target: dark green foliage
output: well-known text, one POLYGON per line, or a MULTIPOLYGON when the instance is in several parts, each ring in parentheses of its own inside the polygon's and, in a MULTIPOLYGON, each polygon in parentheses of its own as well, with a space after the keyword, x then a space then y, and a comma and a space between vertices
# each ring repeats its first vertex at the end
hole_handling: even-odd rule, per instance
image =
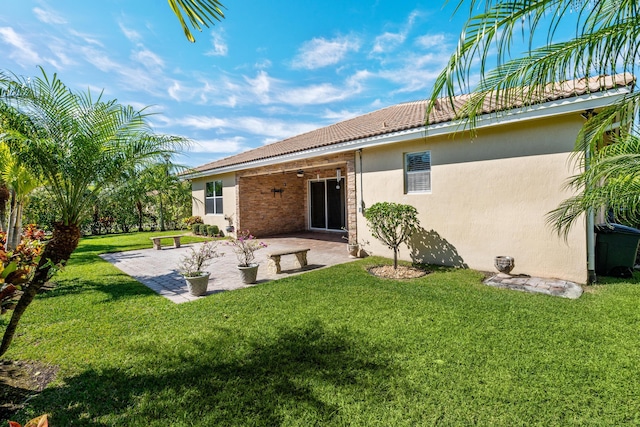
POLYGON ((49 232, 53 230, 53 226, 56 219, 60 217, 60 209, 51 196, 44 188, 39 188, 30 193, 29 201, 24 210, 23 222, 28 224, 30 223, 37 224, 39 228, 49 232))
POLYGON ((210 237, 217 237, 220 231, 218 226, 216 225, 211 225, 207 227, 207 235, 210 237))

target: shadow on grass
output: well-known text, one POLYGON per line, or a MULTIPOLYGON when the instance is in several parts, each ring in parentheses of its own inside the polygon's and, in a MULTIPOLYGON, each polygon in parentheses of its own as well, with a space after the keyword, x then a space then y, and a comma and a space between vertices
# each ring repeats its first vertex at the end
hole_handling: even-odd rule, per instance
POLYGON ((54 298, 91 291, 97 291, 105 294, 107 298, 102 302, 110 302, 133 297, 145 295, 157 295, 155 292, 142 284, 129 277, 120 275, 111 275, 111 277, 107 276, 103 276, 98 280, 70 279, 64 280, 54 285, 53 288, 42 293, 37 297, 43 299, 54 298))
POLYGON ((597 285, 601 285, 630 284, 640 284, 640 271, 634 271, 632 277, 628 278, 620 278, 611 276, 597 275, 597 281, 593 284, 597 285))
POLYGON ((355 342, 348 331, 329 331, 317 321, 301 327, 284 331, 276 339, 244 342, 227 330, 227 338, 191 340, 171 349, 151 343, 130 350, 149 356, 149 366, 86 372, 64 380, 64 386, 48 389, 32 402, 35 412, 53 412, 52 425, 71 425, 94 426, 110 424, 116 420, 118 425, 147 425, 148 421, 165 420, 167 426, 182 422, 186 425, 280 425, 286 420, 305 420, 322 425, 340 420, 341 407, 337 402, 361 402, 366 399, 357 392, 364 388, 380 391, 366 397, 370 404, 383 403, 388 393, 386 385, 391 374, 389 363, 382 360, 377 349, 355 342), (245 343, 247 351, 238 350, 245 343))

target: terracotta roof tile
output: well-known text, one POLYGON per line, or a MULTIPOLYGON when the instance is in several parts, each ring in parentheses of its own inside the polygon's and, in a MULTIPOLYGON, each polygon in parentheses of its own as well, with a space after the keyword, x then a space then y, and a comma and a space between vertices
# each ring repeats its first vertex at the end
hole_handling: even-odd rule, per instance
MULTIPOLYGON (((201 172, 289 154, 316 148, 425 126, 426 100, 422 100, 394 105, 366 114, 273 143, 229 157, 218 160, 195 168, 192 172, 201 172)), ((546 89, 535 96, 535 104, 597 92, 630 85, 635 82, 635 77, 629 73, 612 76, 603 76, 569 81, 547 85, 546 89)), ((454 120, 456 116, 449 100, 442 98, 430 114, 429 124, 443 123, 454 120)), ((521 107, 525 104, 517 98, 508 102, 499 102, 487 95, 483 103, 482 114, 521 107)), ((470 98, 469 94, 454 97, 455 110, 459 110, 470 98)))

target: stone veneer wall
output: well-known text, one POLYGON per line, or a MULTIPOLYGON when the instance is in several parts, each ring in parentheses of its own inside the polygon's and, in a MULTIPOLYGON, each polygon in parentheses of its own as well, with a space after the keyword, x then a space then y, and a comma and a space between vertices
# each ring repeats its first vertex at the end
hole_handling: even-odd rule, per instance
POLYGON ((308 218, 308 179, 336 177, 336 168, 340 168, 346 183, 347 227, 350 231, 350 237, 355 239, 357 214, 356 197, 355 157, 353 152, 304 160, 252 169, 238 172, 236 176, 238 227, 242 230, 249 230, 256 236, 301 232, 309 229, 308 218), (305 173, 304 178, 298 178, 295 172, 301 168, 305 173), (284 190, 282 193, 272 193, 273 188, 284 190))
POLYGON ((305 206, 304 201, 306 190, 303 179, 298 179, 295 174, 290 172, 268 175, 262 175, 239 178, 239 214, 241 230, 249 230, 254 235, 263 236, 304 231, 305 227, 305 206), (273 193, 273 188, 282 189, 282 193, 273 193))

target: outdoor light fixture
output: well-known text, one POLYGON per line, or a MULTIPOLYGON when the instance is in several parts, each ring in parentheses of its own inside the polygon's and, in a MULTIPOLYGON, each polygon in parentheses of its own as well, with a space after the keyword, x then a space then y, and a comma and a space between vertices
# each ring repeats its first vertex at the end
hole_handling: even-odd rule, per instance
POLYGON ((336 189, 338 190, 340 189, 341 173, 341 169, 339 168, 336 169, 337 182, 336 189))
POLYGON ((299 178, 303 178, 304 176, 304 172, 303 170, 299 170, 296 172, 296 176, 299 178))

